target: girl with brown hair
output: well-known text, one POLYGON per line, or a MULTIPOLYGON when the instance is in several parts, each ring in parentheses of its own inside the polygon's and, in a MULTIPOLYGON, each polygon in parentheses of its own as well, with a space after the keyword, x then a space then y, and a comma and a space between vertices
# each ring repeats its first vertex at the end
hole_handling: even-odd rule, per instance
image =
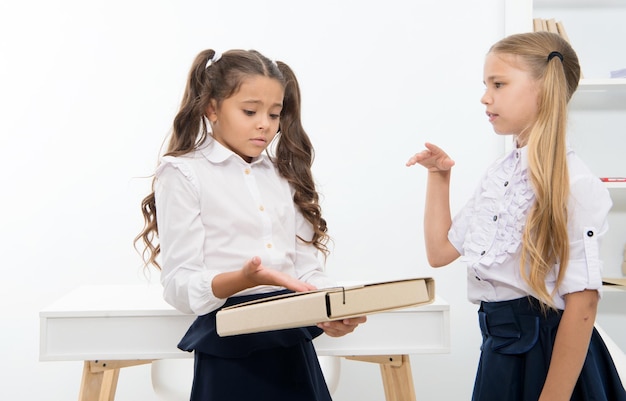
POLYGON ((180 109, 174 120, 168 147, 156 170, 152 192, 141 204, 146 226, 134 241, 145 244, 143 255, 146 262, 160 268, 165 300, 180 311, 198 316, 178 346, 185 351, 195 352, 195 368, 191 400, 307 400, 312 401, 331 400, 311 340, 324 332, 332 337, 351 333, 366 317, 324 323, 316 326, 220 338, 215 331, 216 311, 225 306, 291 291, 307 291, 336 285, 324 272, 320 254, 327 255, 327 226, 318 201, 319 196, 312 177, 313 147, 301 123, 299 85, 293 72, 286 63, 272 61, 256 51, 231 50, 221 54, 209 49, 198 54, 192 66, 180 109))

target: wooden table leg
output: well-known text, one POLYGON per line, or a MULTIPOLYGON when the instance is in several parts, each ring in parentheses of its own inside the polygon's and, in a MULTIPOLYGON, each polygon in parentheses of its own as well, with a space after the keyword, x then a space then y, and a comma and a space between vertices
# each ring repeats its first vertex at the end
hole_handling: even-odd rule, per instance
POLYGON ((416 398, 409 356, 407 355, 383 355, 379 356, 350 356, 345 358, 347 359, 378 363, 380 366, 386 401, 416 401, 416 398))
POLYGON ((123 361, 119 361, 84 361, 83 371, 79 395, 79 401, 114 401, 117 384, 121 368, 149 363, 153 360, 145 360, 123 361))

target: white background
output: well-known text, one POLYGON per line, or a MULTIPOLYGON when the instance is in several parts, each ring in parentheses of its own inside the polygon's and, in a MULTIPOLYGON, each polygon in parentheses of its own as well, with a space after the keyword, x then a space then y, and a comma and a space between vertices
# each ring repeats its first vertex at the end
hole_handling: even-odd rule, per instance
MULTIPOLYGON (((334 245, 327 270, 339 280, 371 280, 428 275, 436 278, 438 294, 451 303, 452 353, 411 357, 416 389, 421 400, 462 400, 470 397, 480 340, 475 307, 466 301, 465 272, 460 263, 438 270, 428 268, 423 247, 422 228, 426 172, 421 167, 407 168, 403 163, 428 140, 443 146, 457 162, 453 175, 452 206, 455 211, 467 200, 485 167, 503 151, 503 141, 494 134, 481 107, 483 57, 490 45, 504 35, 502 0, 363 1, 359 0, 302 2, 286 0, 247 1, 141 1, 1 0, 0 5, 0 241, 0 335, 0 400, 71 400, 77 398, 82 362, 39 362, 39 311, 77 286, 89 284, 136 284, 159 279, 155 270, 147 278, 131 242, 143 225, 139 205, 148 192, 152 170, 180 101, 188 70, 195 55, 204 49, 252 48, 291 65, 300 79, 303 98, 303 122, 317 149, 314 169, 334 245)), ((336 400, 383 400, 379 370, 375 364, 344 361, 336 400)), ((121 371, 117 400, 154 400, 146 365, 121 371)))

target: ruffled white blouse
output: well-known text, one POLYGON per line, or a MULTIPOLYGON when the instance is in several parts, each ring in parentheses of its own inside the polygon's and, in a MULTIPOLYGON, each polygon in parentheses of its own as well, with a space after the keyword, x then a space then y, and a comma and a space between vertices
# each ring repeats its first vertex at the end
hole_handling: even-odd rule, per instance
MULTIPOLYGON (((522 234, 528 212, 535 199, 528 172, 527 147, 515 149, 495 162, 487 171, 473 196, 458 214, 454 217, 448 237, 467 265, 468 285, 468 298, 472 303, 503 301, 523 297, 528 295, 537 296, 521 277, 520 265, 522 234)), ((564 294, 590 289, 602 291, 602 262, 599 254, 600 240, 608 229, 607 218, 612 202, 607 188, 585 165, 572 149, 568 149, 567 158, 570 181, 570 197, 568 203, 568 233, 570 244, 570 257, 565 277, 553 299, 557 308, 564 309, 564 294)), ((556 280, 560 266, 556 264, 546 279, 546 286, 549 293, 555 288, 556 280)))

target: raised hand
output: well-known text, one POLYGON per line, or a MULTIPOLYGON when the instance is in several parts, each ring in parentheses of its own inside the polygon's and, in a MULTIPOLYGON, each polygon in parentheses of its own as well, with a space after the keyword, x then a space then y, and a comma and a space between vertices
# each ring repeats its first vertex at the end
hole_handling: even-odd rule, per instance
POLYGON ((411 166, 417 164, 422 165, 430 171, 448 171, 455 163, 442 149, 431 143, 426 142, 425 145, 426 149, 414 155, 407 161, 406 166, 411 166))

